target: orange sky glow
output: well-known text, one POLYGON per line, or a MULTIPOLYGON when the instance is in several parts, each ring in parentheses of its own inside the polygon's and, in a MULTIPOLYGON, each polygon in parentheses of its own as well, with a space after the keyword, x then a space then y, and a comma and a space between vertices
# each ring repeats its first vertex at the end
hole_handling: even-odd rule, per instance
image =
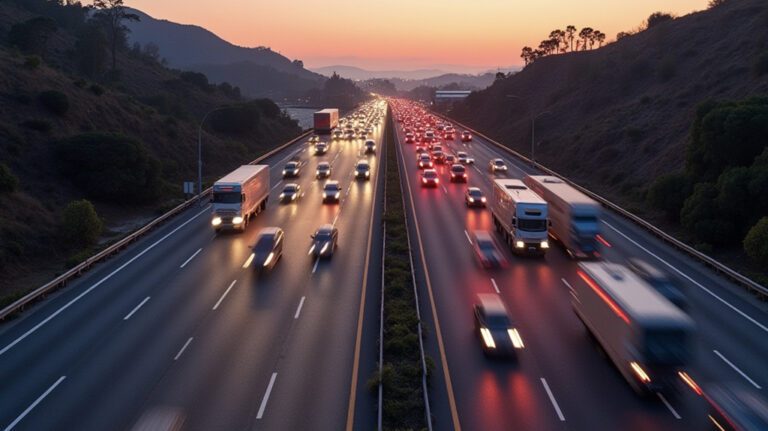
POLYGON ((231 42, 243 46, 267 46, 292 59, 301 59, 309 67, 343 64, 375 70, 392 69, 444 68, 469 72, 521 65, 520 50, 525 45, 535 46, 553 30, 571 24, 578 28, 589 26, 607 33, 609 41, 615 39, 616 33, 638 27, 650 13, 658 10, 681 15, 706 8, 708 0, 462 0, 355 0, 320 1, 316 0, 288 0, 276 1, 254 0, 126 0, 126 5, 139 9, 157 18, 202 26, 231 42))

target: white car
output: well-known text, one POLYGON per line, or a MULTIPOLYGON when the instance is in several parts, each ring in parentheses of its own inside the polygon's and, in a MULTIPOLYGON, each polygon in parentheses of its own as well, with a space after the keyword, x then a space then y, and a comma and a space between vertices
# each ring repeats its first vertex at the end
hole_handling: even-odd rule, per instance
POLYGON ((464 164, 472 164, 476 163, 474 158, 469 156, 466 152, 457 152, 456 156, 459 163, 464 164))
POLYGON ((508 169, 505 163, 502 159, 498 158, 494 159, 489 162, 489 169, 491 173, 502 172, 506 172, 508 169))

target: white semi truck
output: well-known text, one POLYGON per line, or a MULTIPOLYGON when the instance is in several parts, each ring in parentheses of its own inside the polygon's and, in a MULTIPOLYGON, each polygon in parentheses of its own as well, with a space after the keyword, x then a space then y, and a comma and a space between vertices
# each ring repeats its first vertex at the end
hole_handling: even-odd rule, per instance
POLYGON ((213 187, 212 208, 212 217, 211 224, 217 233, 223 230, 237 230, 244 231, 251 217, 266 209, 270 189, 269 166, 265 165, 243 165, 214 183, 213 187))
POLYGON ((600 221, 602 209, 599 203, 590 198, 561 179, 553 176, 528 176, 524 178, 523 182, 547 202, 549 211, 549 235, 561 243, 572 257, 581 258, 596 258, 599 252, 597 237, 600 233, 600 221))
POLYGON ((490 206, 495 226, 515 253, 521 254, 544 255, 549 247, 547 234, 548 218, 548 207, 546 202, 539 196, 528 188, 522 181, 515 179, 495 179, 493 186, 493 194, 490 206))
POLYGON ((603 262, 581 262, 577 273, 582 280, 572 284, 572 305, 575 312, 627 381, 638 393, 665 392, 682 388, 687 376, 686 367, 690 365, 694 357, 695 326, 692 320, 683 312, 627 268, 619 264, 603 262))

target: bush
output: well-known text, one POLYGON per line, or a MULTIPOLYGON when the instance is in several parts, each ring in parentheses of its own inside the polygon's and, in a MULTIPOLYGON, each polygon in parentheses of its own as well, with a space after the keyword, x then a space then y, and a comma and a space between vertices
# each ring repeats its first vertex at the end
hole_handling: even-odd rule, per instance
POLYGON ((768 266, 768 217, 763 217, 750 229, 743 242, 744 250, 749 257, 759 264, 765 267, 768 266))
POLYGON ((732 221, 721 219, 718 210, 716 203, 718 191, 714 184, 708 183, 700 183, 695 186, 693 194, 687 198, 681 211, 681 222, 688 232, 698 239, 704 242, 715 245, 721 245, 733 242, 735 230, 732 221))
POLYGON ((38 99, 43 106, 50 112, 56 115, 63 116, 69 110, 69 101, 67 95, 61 92, 54 90, 42 91, 38 96, 38 99))
POLYGON ((91 202, 87 200, 71 201, 64 210, 62 216, 61 229, 62 239, 70 246, 79 248, 92 246, 96 243, 103 230, 103 224, 91 202))
POLYGON ((691 192, 691 183, 687 175, 683 172, 679 172, 658 177, 650 187, 646 198, 649 205, 664 212, 669 219, 675 221, 679 220, 681 210, 684 202, 691 192))
POLYGON ((756 77, 759 77, 767 73, 768 73, 768 51, 766 51, 756 57, 753 66, 753 72, 756 77))
POLYGON ((93 94, 97 96, 101 96, 105 91, 103 87, 97 84, 92 84, 89 88, 89 89, 93 94))
POLYGON ((25 121, 21 123, 22 126, 30 129, 44 133, 49 133, 52 129, 51 123, 46 120, 36 119, 31 119, 25 121))
POLYGON ((8 39, 10 44, 25 52, 41 54, 45 51, 48 39, 51 35, 57 31, 57 25, 55 20, 47 17, 35 17, 24 22, 15 24, 11 28, 8 35, 8 39))
POLYGON ((38 56, 29 56, 25 58, 24 65, 27 69, 34 70, 36 69, 41 65, 42 61, 40 57, 38 56))
POLYGON ((19 182, 18 178, 14 175, 8 166, 3 163, 0 163, 0 193, 11 193, 17 190, 19 182))
POLYGON ((649 29, 665 22, 672 21, 674 18, 674 16, 668 13, 660 12, 654 12, 649 16, 645 27, 649 29))

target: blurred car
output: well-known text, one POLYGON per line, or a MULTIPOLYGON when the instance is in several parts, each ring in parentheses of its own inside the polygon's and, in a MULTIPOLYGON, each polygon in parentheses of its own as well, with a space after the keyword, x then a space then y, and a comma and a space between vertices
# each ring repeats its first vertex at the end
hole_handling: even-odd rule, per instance
POLYGON ((423 148, 425 147, 419 145, 418 147, 417 145, 415 152, 416 150, 417 155, 426 154, 427 152, 426 148, 423 148))
POLYGON ((684 311, 688 309, 688 300, 672 277, 657 268, 646 261, 638 258, 629 258, 627 262, 627 267, 639 276, 649 284, 663 296, 679 308, 684 311))
POLYGON ((284 239, 284 231, 278 227, 265 227, 260 230, 256 238, 256 242, 252 249, 254 256, 252 263, 255 270, 268 270, 273 268, 282 255, 284 239))
POLYGON ((333 139, 342 139, 344 135, 344 133, 342 130, 338 129, 335 129, 333 133, 333 139))
POLYGON ((524 349, 524 344, 518 330, 514 325, 504 304, 499 296, 494 294, 480 294, 474 308, 475 328, 480 339, 484 353, 488 355, 517 358, 517 350, 524 349))
MULTIPOLYGON (((697 394, 701 395, 706 401, 706 423, 714 430, 741 431, 763 431, 768 430, 768 402, 759 394, 745 388, 740 384, 731 383, 727 385, 722 384, 706 386, 703 390, 694 383, 689 384, 697 394)), ((686 375, 690 382, 690 377, 686 375)))
POLYGON ((315 143, 314 151, 316 155, 321 155, 325 154, 328 150, 328 144, 325 142, 321 141, 315 143))
POLYGON ((459 163, 466 164, 474 164, 475 160, 471 157, 465 152, 457 152, 457 159, 459 163))
POLYGON ((316 231, 311 237, 313 241, 310 249, 309 254, 313 256, 322 258, 332 256, 337 246, 338 236, 338 228, 331 224, 324 224, 317 229, 316 231))
POLYGON ((346 139, 355 139, 356 135, 353 129, 347 129, 346 131, 345 129, 344 135, 346 139))
POLYGON ((326 178, 330 177, 332 170, 331 171, 331 166, 329 162, 321 162, 317 164, 316 173, 316 178, 319 179, 326 178))
POLYGON ((461 141, 464 142, 468 142, 472 141, 472 135, 468 130, 464 130, 461 135, 461 141))
POLYGON ((421 169, 432 168, 434 165, 432 160, 430 156, 426 154, 421 154, 419 157, 418 163, 418 167, 421 169))
POLYGON ((301 164, 297 161, 289 161, 285 166, 282 172, 283 178, 287 178, 298 177, 300 173, 301 164))
POLYGON ((457 161, 455 156, 451 154, 446 154, 445 159, 445 163, 449 165, 452 165, 456 163, 457 161))
POLYGON ((502 268, 506 267, 508 263, 506 259, 489 232, 485 231, 474 231, 472 235, 473 250, 480 265, 484 268, 502 268))
POLYGON ((465 193, 465 202, 468 207, 486 207, 486 198, 483 193, 481 189, 477 187, 468 187, 465 193))
POLYGON ((432 153, 432 157, 436 164, 444 164, 445 160, 445 156, 443 152, 441 151, 433 151, 432 153))
POLYGON ((284 203, 289 203, 295 201, 301 197, 301 188, 299 184, 293 183, 288 183, 284 185, 284 186, 279 196, 280 201, 284 203))
POLYGON ((320 137, 317 135, 313 135, 309 137, 308 141, 310 144, 314 144, 315 143, 320 142, 320 137))
POLYGON ((491 173, 502 172, 506 172, 508 169, 505 163, 502 159, 498 158, 494 159, 492 159, 489 163, 489 169, 491 173))
POLYGON ((336 203, 339 202, 341 191, 340 185, 338 181, 334 180, 330 180, 325 183, 323 190, 323 203, 334 202, 336 203))
POLYGON ((436 187, 439 183, 439 178, 437 172, 433 169, 425 169, 422 174, 422 187, 436 187))
POLYGON ((467 182, 467 174, 466 169, 464 165, 458 164, 453 164, 450 169, 450 182, 467 182))
POLYGON ((371 140, 366 140, 364 144, 364 150, 365 154, 374 153, 375 153, 376 149, 376 146, 375 141, 371 140))
POLYGON ((405 134, 405 142, 406 144, 410 144, 415 143, 415 138, 414 134, 409 132, 405 134))
POLYGON ((368 180, 370 177, 370 165, 368 161, 364 160, 357 161, 355 168, 355 179, 361 179, 368 180))

